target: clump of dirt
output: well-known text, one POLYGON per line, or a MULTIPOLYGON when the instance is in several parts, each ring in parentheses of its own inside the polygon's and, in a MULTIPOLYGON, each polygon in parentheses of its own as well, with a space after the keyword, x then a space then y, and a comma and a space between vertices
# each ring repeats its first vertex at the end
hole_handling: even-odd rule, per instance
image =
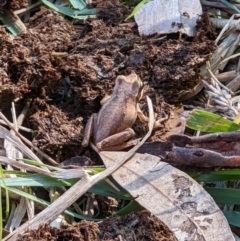
POLYGON ((98 18, 102 19, 106 24, 113 25, 111 26, 117 25, 125 20, 128 15, 130 14, 132 9, 127 6, 124 6, 119 0, 109 1, 96 0, 96 1, 92 4, 99 9, 98 14, 98 18))
POLYGON ((132 241, 136 240, 153 241, 177 241, 177 240, 170 230, 166 227, 167 226, 148 211, 138 211, 140 212, 131 213, 125 216, 121 217, 113 217, 105 220, 101 223, 99 225, 100 232, 99 236, 100 240, 112 241, 116 240, 121 240, 120 237, 124 240, 132 241))
POLYGON ((97 240, 98 235, 99 231, 97 223, 85 221, 82 221, 78 223, 74 223, 71 225, 64 225, 60 228, 62 229, 54 228, 46 224, 42 224, 37 230, 30 230, 26 231, 23 235, 19 236, 17 240, 20 241, 33 241, 37 240, 46 241, 56 241, 60 240, 69 241, 83 241, 87 240, 90 241, 97 240))
MULTIPOLYGON (((20 99, 24 102, 31 101, 31 105, 28 116, 31 121, 31 127, 38 128, 34 140, 34 144, 49 154, 55 155, 61 148, 62 160, 77 155, 81 155, 85 151, 81 146, 83 127, 91 114, 100 111, 100 100, 107 94, 111 94, 116 76, 120 74, 126 75, 134 70, 146 84, 144 96, 141 103, 142 110, 146 110, 145 95, 149 96, 153 101, 155 111, 160 119, 170 113, 170 108, 163 98, 168 102, 176 102, 183 93, 193 88, 200 80, 199 67, 210 58, 211 54, 215 49, 214 38, 214 33, 207 15, 204 15, 198 24, 197 32, 194 38, 181 37, 177 35, 171 35, 165 40, 156 35, 145 37, 140 37, 135 24, 122 22, 131 11, 117 1, 105 1, 97 0, 96 7, 100 9, 98 19, 89 19, 77 29, 59 14, 48 9, 43 8, 31 18, 27 26, 27 31, 14 38, 7 34, 4 29, 0 27, 0 35, 2 42, 0 48, 0 98, 2 112, 9 109, 11 101, 20 99)), ((140 130, 141 123, 134 126, 138 135, 143 135, 146 129, 140 130)))
POLYGON ((50 241, 58 240, 71 241, 69 240, 80 241, 100 241, 98 240, 111 241, 124 240, 133 241, 137 240, 152 241, 175 241, 177 240, 172 233, 160 220, 155 217, 150 213, 146 211, 140 211, 133 213, 129 214, 123 217, 114 217, 107 219, 102 222, 98 224, 93 222, 82 221, 71 225, 64 225, 61 229, 53 228, 46 224, 41 225, 37 230, 28 230, 16 240, 19 241, 27 241, 38 240, 45 241, 52 240, 50 241))
MULTIPOLYGON (((52 153, 52 148, 54 149, 57 144, 60 148, 63 143, 72 143, 68 146, 67 145, 63 146, 73 153, 77 150, 81 136, 83 126, 81 117, 70 120, 67 117, 62 111, 55 107, 56 106, 51 105, 46 107, 45 111, 39 111, 32 115, 33 120, 38 120, 38 134, 37 132, 38 140, 33 140, 33 144, 37 143, 44 149, 48 151, 48 153, 52 153)), ((74 156, 77 156, 77 151, 76 153, 74 156)))
POLYGON ((27 7, 29 2, 28 0, 1 0, 0 3, 0 7, 4 7, 6 9, 10 9, 14 10, 22 8, 27 7))

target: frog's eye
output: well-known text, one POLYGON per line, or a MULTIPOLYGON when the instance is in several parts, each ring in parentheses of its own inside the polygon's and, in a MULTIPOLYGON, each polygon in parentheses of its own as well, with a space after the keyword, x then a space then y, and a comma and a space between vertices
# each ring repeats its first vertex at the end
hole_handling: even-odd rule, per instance
POLYGON ((139 92, 141 88, 140 83, 138 82, 134 82, 132 85, 132 93, 134 96, 138 96, 139 92))
POLYGON ((117 86, 121 85, 124 80, 125 80, 125 76, 121 76, 121 75, 117 77, 115 83, 116 87, 117 86))

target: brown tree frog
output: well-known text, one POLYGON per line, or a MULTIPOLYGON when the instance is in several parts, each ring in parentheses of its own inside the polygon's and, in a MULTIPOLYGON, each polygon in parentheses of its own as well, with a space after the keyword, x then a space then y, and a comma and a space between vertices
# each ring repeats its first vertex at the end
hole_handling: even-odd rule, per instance
POLYGON ((91 137, 93 137, 93 142, 100 151, 106 149, 111 150, 112 146, 114 150, 118 150, 122 149, 121 145, 127 141, 135 135, 132 126, 136 120, 138 113, 138 102, 142 95, 142 82, 138 76, 133 71, 130 75, 126 76, 121 75, 116 78, 114 89, 112 95, 106 100, 98 114, 93 114, 90 118, 86 125, 84 134, 84 138, 82 142, 82 146, 84 147, 88 146, 91 137))

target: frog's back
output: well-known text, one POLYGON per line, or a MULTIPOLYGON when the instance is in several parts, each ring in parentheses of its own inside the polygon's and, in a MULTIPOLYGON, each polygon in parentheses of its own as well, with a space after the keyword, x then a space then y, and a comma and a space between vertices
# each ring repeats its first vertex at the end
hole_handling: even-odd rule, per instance
POLYGON ((137 113, 136 102, 133 98, 129 98, 126 102, 126 99, 122 98, 120 97, 122 96, 116 96, 112 98, 104 105, 103 106, 98 115, 97 123, 95 125, 95 142, 97 143, 108 137, 112 135, 120 132, 126 129, 127 128, 132 127, 137 117, 137 113))

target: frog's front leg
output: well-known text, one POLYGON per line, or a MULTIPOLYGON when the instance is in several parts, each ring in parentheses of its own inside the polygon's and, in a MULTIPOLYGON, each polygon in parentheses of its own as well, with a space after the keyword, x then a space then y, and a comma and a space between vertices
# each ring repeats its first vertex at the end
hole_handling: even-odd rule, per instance
POLYGON ((90 139, 92 136, 93 138, 94 128, 94 123, 97 117, 97 114, 95 113, 93 114, 92 114, 87 123, 85 127, 83 139, 82 144, 83 147, 87 147, 89 145, 90 139))
POLYGON ((106 138, 96 144, 98 149, 100 150, 104 150, 106 147, 109 151, 111 148, 109 147, 113 147, 115 151, 116 150, 119 150, 124 149, 120 147, 122 144, 132 138, 135 134, 134 130, 131 128, 126 128, 124 131, 117 133, 106 138), (116 147, 119 146, 119 148, 116 147))

